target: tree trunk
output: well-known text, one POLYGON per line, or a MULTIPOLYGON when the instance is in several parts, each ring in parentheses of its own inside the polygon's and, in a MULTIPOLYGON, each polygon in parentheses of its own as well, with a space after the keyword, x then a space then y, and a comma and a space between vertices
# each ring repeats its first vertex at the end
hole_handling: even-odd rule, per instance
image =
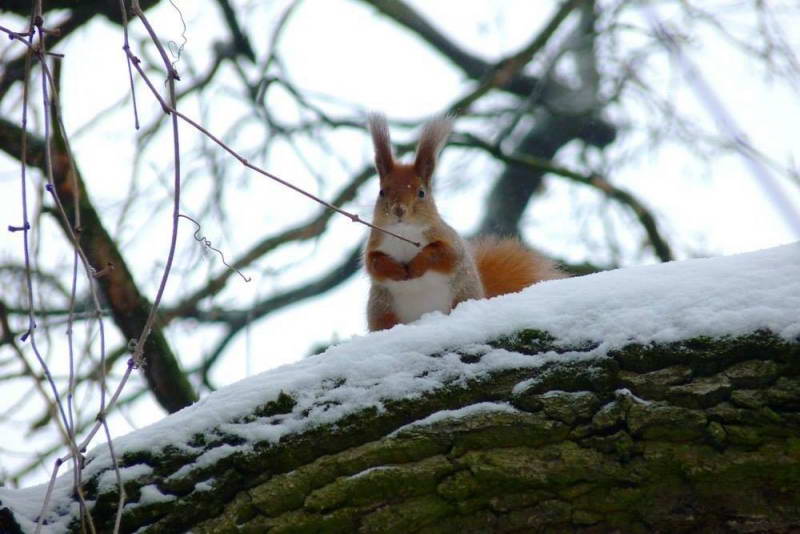
MULTIPOLYGON (((472 383, 453 383, 423 397, 386 403, 386 411, 366 410, 329 425, 286 436, 277 444, 252 442, 252 452, 225 455, 225 448, 242 443, 219 429, 193 439, 191 454, 178 447, 124 454, 121 463, 126 470, 140 468, 142 474, 128 481, 122 532, 364 532, 500 532, 573 531, 669 532, 702 531, 731 532, 784 532, 800 527, 800 359, 800 340, 789 342, 763 331, 736 338, 697 338, 667 345, 632 345, 603 357, 567 358, 535 368, 508 369, 472 383), (219 455, 220 460, 190 468, 203 455, 219 455)), ((98 480, 111 469, 107 466, 85 481, 87 500, 97 500, 91 513, 100 532, 111 532, 118 497, 113 483, 98 492, 98 480)), ((526 331, 490 344, 535 358, 556 348, 545 332, 526 331)), ((290 413, 296 401, 284 394, 243 419, 290 413)), ((21 532, 20 524, 33 519, 0 504, 0 532, 21 532)), ((466 350, 461 357, 464 367, 474 364, 482 357, 466 350)), ((74 517, 70 529, 80 531, 80 522, 74 517)), ((593 346, 571 348, 587 353, 593 346)))

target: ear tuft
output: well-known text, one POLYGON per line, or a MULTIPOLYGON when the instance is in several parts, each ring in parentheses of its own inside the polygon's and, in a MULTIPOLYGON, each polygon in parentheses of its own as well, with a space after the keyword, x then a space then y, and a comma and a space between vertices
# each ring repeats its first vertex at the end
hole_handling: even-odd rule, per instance
POLYGON ((417 150, 414 166, 416 173, 427 183, 429 183, 435 167, 438 154, 445 144, 452 130, 453 116, 442 116, 432 120, 425 125, 421 134, 417 150))
POLYGON ((394 159, 392 151, 389 131, 386 118, 382 113, 373 112, 368 115, 368 128, 372 137, 375 155, 375 162, 376 168, 380 177, 387 175, 392 169, 394 165, 394 159))

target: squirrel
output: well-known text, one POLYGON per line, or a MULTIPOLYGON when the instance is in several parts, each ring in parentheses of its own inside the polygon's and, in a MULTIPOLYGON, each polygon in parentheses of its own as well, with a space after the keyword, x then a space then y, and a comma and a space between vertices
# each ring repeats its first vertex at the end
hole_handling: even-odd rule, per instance
POLYGON ((465 241, 439 214, 433 197, 432 178, 438 153, 446 142, 452 128, 452 119, 448 117, 437 118, 427 123, 422 130, 413 164, 399 163, 394 159, 386 117, 372 112, 367 120, 374 147, 375 163, 380 182, 380 190, 374 209, 373 224, 420 244, 415 245, 373 228, 365 246, 363 259, 371 284, 367 307, 368 329, 373 332, 412 322, 429 312, 438 311, 448 313, 460 302, 516 292, 539 281, 566 277, 555 264, 521 245, 517 239, 488 236, 472 242, 465 241))

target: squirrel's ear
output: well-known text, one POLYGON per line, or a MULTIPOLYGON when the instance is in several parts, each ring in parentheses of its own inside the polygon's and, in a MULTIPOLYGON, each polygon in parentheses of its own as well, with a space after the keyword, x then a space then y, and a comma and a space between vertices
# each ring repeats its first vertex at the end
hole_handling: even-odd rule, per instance
POLYGON ((427 123, 423 129, 417 149, 414 165, 415 171, 423 180, 427 184, 429 183, 435 167, 437 156, 439 152, 445 144, 452 129, 453 118, 449 116, 442 116, 427 123))
POLYGON ((372 113, 368 114, 368 128, 371 134, 374 148, 376 168, 380 177, 383 177, 391 171, 394 165, 394 159, 391 146, 389 131, 386 118, 382 113, 372 113))

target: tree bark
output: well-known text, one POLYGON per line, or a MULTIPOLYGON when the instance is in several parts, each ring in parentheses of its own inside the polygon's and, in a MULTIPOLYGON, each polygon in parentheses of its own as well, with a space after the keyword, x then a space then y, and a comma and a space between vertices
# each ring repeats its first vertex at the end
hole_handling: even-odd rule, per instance
MULTIPOLYGON (((122 19, 119 0, 95 0, 87 2, 77 2, 74 0, 48 0, 42 4, 43 12, 66 9, 70 10, 71 14, 87 14, 92 16, 100 14, 112 21, 118 24, 122 24, 122 19)), ((21 16, 30 16, 32 12, 32 7, 33 3, 29 0, 5 0, 0 7, 0 12, 5 11, 9 11, 17 14, 21 16)), ((161 0, 140 0, 140 5, 144 11, 156 5, 161 0)))
MULTIPOLYGON (((509 164, 503 170, 489 193, 483 217, 478 230, 479 235, 491 234, 516 236, 520 234, 519 224, 533 194, 540 190, 547 172, 543 170, 534 171, 524 166, 509 164)), ((597 125, 597 121, 590 115, 558 115, 547 113, 540 113, 541 118, 523 137, 513 150, 515 154, 528 154, 546 160, 552 160, 561 148, 574 140, 579 139, 602 146, 610 144, 615 139, 615 132, 611 130, 606 131, 607 136, 594 138, 603 127, 597 125)))
MULTIPOLYGON (((470 384, 453 383, 420 398, 386 403, 386 411, 365 410, 332 424, 285 437, 277 444, 252 442, 252 452, 228 455, 208 467, 188 469, 198 456, 238 443, 219 429, 195 438, 191 454, 179 447, 125 454, 121 463, 125 468, 145 464, 153 468, 128 484, 122 532, 405 532, 525 532, 552 531, 601 532, 788 532, 800 525, 800 340, 786 341, 764 330, 735 338, 697 338, 665 345, 631 345, 602 357, 568 358, 535 368, 507 369, 470 384), (488 402, 508 404, 505 409, 479 411, 425 423, 419 420, 438 412, 488 402), (154 485, 170 500, 137 506, 143 486, 154 485)), ((96 501, 91 513, 100 531, 111 531, 117 498, 115 488, 98 492, 99 473, 85 481, 87 500, 96 501)), ((534 357, 558 348, 546 332, 524 331, 489 344, 534 357)), ((292 412, 295 400, 283 394, 247 418, 292 412)), ((20 533, 16 512, 0 505, 0 531, 20 533)), ((464 367, 474 364, 481 356, 465 350, 461 357, 464 367)), ((569 347, 570 352, 589 352, 595 346, 569 347)), ((80 531, 77 518, 71 530, 80 531)))
MULTIPOLYGON (((69 219, 69 224, 76 233, 81 246, 92 267, 99 271, 105 270, 105 274, 97 278, 97 283, 108 306, 115 324, 126 339, 131 340, 141 336, 152 304, 141 293, 119 249, 105 228, 90 198, 76 163, 70 165, 70 158, 63 140, 59 135, 54 135, 52 147, 54 192, 58 197, 69 219), (80 228, 75 228, 74 214, 77 207, 80 217, 80 228)), ((197 400, 194 389, 183 371, 166 338, 160 324, 155 324, 144 346, 144 366, 143 371, 149 386, 159 404, 170 413, 180 410, 197 400)), ((10 121, 0 118, 0 149, 15 158, 22 159, 21 141, 22 128, 10 121)), ((27 143, 28 147, 27 164, 46 171, 44 139, 28 134, 27 143)), ((69 239, 70 230, 61 216, 56 213, 54 218, 69 239)))

